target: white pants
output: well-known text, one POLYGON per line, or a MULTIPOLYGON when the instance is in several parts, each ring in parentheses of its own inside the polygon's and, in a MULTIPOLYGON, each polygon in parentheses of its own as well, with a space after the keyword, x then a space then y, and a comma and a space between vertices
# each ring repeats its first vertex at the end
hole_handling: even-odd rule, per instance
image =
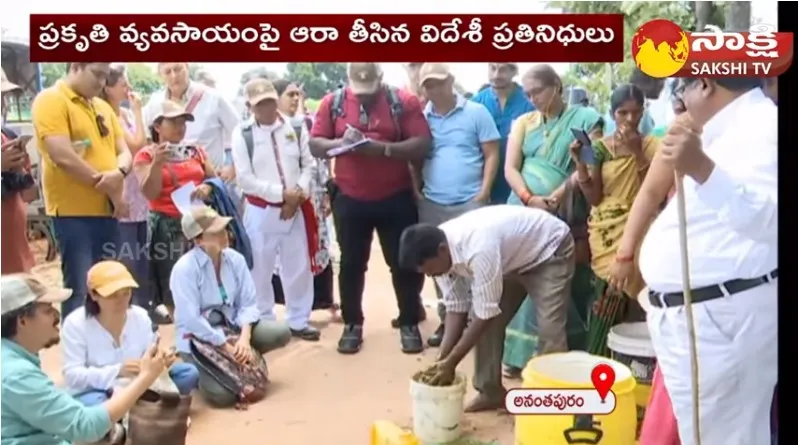
POLYGON ((263 208, 247 203, 244 219, 244 225, 251 242, 253 254, 253 267, 252 272, 258 299, 258 308, 263 318, 272 320, 276 318, 274 314, 275 297, 271 279, 274 272, 279 252, 280 276, 285 296, 287 323, 291 329, 300 330, 307 327, 312 308, 314 296, 313 277, 310 266, 305 225, 302 213, 298 210, 287 233, 276 233, 269 227, 267 212, 280 212, 278 207, 263 208))
MULTIPOLYGON (((744 292, 692 305, 696 332, 699 375, 699 405, 701 440, 703 445, 770 445, 770 417, 774 388, 778 380, 777 363, 778 350, 777 327, 777 280, 744 292)), ((691 367, 685 307, 653 308, 648 312, 647 320, 653 344, 677 420, 681 445, 695 445, 694 440, 691 367)))

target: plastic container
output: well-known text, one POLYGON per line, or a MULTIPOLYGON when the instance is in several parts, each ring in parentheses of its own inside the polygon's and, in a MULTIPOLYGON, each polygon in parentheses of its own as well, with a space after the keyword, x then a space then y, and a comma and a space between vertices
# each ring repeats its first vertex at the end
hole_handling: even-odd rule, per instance
POLYGON ((420 441, 409 431, 401 428, 397 425, 388 421, 377 421, 372 425, 371 434, 370 445, 421 445, 420 441))
POLYGON ((426 385, 411 379, 410 386, 410 391, 412 399, 413 427, 413 432, 419 440, 421 445, 433 445, 444 444, 455 441, 461 437, 462 433, 461 421, 463 414, 466 389, 466 379, 463 375, 458 373, 455 378, 454 384, 450 386, 439 387, 426 385))
POLYGON ((612 366, 617 377, 612 389, 616 397, 616 408, 612 413, 605 415, 533 415, 517 416, 515 420, 515 445, 570 445, 574 444, 609 445, 635 445, 637 420, 635 398, 634 393, 636 382, 629 368, 619 362, 579 351, 542 355, 532 359, 522 373, 524 388, 550 389, 554 388, 573 389, 577 388, 594 389, 591 379, 591 371, 598 363, 606 363, 612 366))
POLYGON ((629 367, 638 384, 635 390, 635 397, 637 405, 638 428, 642 428, 642 424, 651 395, 651 385, 656 367, 656 356, 651 342, 647 324, 645 322, 620 324, 612 328, 608 336, 608 347, 611 351, 613 359, 629 367))

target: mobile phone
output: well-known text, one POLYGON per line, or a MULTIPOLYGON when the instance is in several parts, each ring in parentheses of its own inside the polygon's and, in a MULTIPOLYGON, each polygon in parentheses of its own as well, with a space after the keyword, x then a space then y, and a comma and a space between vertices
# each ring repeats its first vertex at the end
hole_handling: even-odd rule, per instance
POLYGON ((18 143, 19 144, 17 145, 23 149, 25 149, 28 143, 32 140, 34 136, 32 135, 23 135, 17 138, 18 143))
POLYGON ((571 128, 571 131, 574 136, 581 144, 580 158, 585 164, 590 165, 594 165, 596 161, 591 141, 588 134, 585 130, 577 128, 571 128))

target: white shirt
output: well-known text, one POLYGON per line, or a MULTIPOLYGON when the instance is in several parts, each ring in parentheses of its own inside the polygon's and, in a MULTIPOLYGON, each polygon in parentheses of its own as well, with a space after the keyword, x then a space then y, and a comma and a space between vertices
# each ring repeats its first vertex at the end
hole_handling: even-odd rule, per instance
MULTIPOLYGON (((753 278, 767 274, 777 267, 778 214, 777 207, 777 165, 778 161, 777 134, 777 107, 757 88, 740 97, 717 113, 703 128, 702 141, 705 152, 715 163, 715 168, 704 185, 699 185, 692 178, 684 177, 689 262, 691 287, 696 288, 719 284, 730 280, 753 278)), ((682 282, 677 199, 672 199, 650 228, 641 247, 639 262, 643 277, 650 289, 659 292, 677 292, 682 290, 682 282)))
POLYGON ((120 343, 117 345, 113 337, 98 321, 96 317, 86 317, 85 308, 80 308, 69 314, 64 321, 61 331, 63 362, 63 374, 68 392, 74 395, 81 394, 91 390, 108 390, 121 385, 122 379, 119 374, 123 361, 140 359, 154 340, 154 336, 151 319, 143 308, 133 305, 127 310, 127 319, 120 338, 120 343))
POLYGON ((298 185, 306 194, 310 194, 310 184, 316 169, 316 162, 309 150, 309 136, 304 124, 299 136, 283 115, 272 125, 259 125, 251 118, 234 130, 232 137, 232 153, 236 171, 237 182, 245 194, 253 195, 272 203, 282 203, 284 186, 290 189, 298 185), (251 160, 241 131, 243 126, 252 125, 254 149, 251 160), (279 155, 276 158, 271 136, 273 131, 279 155), (283 184, 278 167, 278 161, 284 175, 285 184, 283 184))
POLYGON ((503 278, 506 274, 527 272, 550 258, 570 232, 567 224, 547 211, 520 206, 506 205, 496 205, 471 211, 440 225, 446 236, 452 259, 452 268, 448 274, 434 279, 442 292, 447 311, 468 312, 472 305, 474 313, 480 319, 490 319, 500 314, 499 304, 503 290, 503 278))
MULTIPOLYGON (((230 147, 231 133, 239 121, 239 116, 232 104, 222 97, 218 90, 191 81, 184 97, 184 105, 188 105, 188 103, 196 92, 200 90, 204 93, 193 111, 194 122, 187 122, 187 129, 184 142, 188 144, 196 144, 204 147, 214 166, 219 167, 224 166, 224 149, 230 147)), ((148 126, 152 125, 154 119, 161 111, 163 102, 167 99, 167 89, 162 89, 152 94, 143 112, 144 123, 148 126)))

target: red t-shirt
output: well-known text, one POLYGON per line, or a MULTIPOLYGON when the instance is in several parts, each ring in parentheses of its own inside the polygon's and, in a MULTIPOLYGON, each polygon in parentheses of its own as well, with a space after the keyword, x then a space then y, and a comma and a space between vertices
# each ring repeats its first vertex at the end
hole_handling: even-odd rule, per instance
MULTIPOLYGON (((366 156, 355 152, 345 154, 335 158, 333 165, 335 182, 344 194, 353 198, 368 201, 380 200, 412 187, 412 183, 407 160, 366 156)), ((390 110, 390 103, 385 89, 381 89, 375 102, 368 111, 368 125, 360 124, 360 102, 347 86, 342 105, 343 115, 332 121, 331 110, 334 97, 333 92, 324 97, 315 115, 311 136, 332 139, 342 138, 348 124, 359 130, 367 137, 374 140, 386 142, 398 142, 400 137, 390 110)), ((418 98, 405 90, 398 90, 398 98, 402 105, 402 112, 397 123, 401 130, 401 138, 424 137, 430 138, 431 134, 418 98)))
MULTIPOLYGON (((29 272, 34 265, 34 259, 28 243, 27 224, 27 206, 22 198, 21 193, 14 192, 2 200, 2 217, 0 221, 2 225, 2 245, 0 262, 3 275, 8 274, 29 272)), ((8 139, 3 133, 0 139, 2 143, 6 143, 8 139)))
MULTIPOLYGON (((172 201, 171 194, 180 187, 190 182, 199 185, 205 180, 205 164, 207 157, 204 149, 197 147, 193 156, 186 160, 178 162, 166 162, 162 168, 162 185, 160 195, 155 199, 149 201, 150 209, 171 217, 180 217, 180 212, 172 201)), ((138 151, 134 160, 134 165, 150 164, 153 159, 152 150, 153 146, 148 146, 138 151)))

